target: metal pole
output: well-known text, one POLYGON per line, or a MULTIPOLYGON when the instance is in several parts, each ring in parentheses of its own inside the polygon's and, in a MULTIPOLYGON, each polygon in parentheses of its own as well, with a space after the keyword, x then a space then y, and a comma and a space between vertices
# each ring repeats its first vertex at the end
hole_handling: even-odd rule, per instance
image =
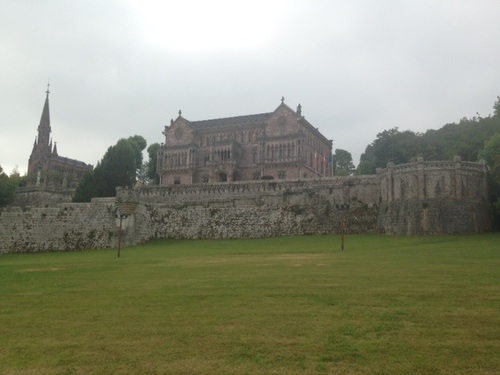
POLYGON ((122 228, 122 223, 123 215, 120 215, 120 222, 118 238, 118 243, 117 256, 119 259, 120 255, 121 244, 122 228))
POLYGON ((345 227, 345 211, 342 212, 342 217, 341 234, 341 250, 344 250, 344 245, 345 227))

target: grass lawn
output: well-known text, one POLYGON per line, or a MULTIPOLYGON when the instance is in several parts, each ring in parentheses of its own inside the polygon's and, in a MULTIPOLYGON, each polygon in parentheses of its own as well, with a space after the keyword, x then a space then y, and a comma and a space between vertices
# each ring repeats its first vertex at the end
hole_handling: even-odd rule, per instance
POLYGON ((0 374, 455 374, 498 374, 500 370, 500 233, 477 236, 415 237, 395 237, 368 235, 346 236, 346 250, 340 251, 340 236, 309 236, 250 240, 164 241, 123 249, 118 259, 114 250, 0 256, 0 374))

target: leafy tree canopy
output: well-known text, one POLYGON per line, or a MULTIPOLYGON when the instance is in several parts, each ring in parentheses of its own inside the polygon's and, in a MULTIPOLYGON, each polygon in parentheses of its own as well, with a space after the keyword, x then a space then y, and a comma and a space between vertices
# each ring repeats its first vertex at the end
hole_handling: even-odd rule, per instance
POLYGON ((135 183, 137 163, 137 149, 134 144, 127 139, 120 139, 115 146, 109 147, 106 153, 96 167, 94 171, 94 177, 95 191, 98 197, 110 197, 115 196, 117 186, 132 187, 135 183))
POLYGON ((149 159, 147 163, 147 175, 149 179, 155 183, 158 183, 156 169, 157 171, 157 154, 160 147, 160 143, 152 143, 147 149, 149 159))
POLYGON ((93 172, 87 172, 80 181, 73 196, 73 202, 90 202, 92 198, 96 196, 95 185, 94 180, 94 176, 93 172))
POLYGON ((341 176, 351 175, 355 169, 353 162, 351 153, 345 150, 341 149, 336 149, 333 157, 334 169, 334 175, 341 176))
POLYGON ((414 157, 419 156, 422 152, 422 140, 420 135, 408 130, 401 132, 397 127, 392 129, 386 130, 378 134, 376 140, 365 149, 365 153, 361 155, 360 162, 358 169, 358 174, 371 174, 375 173, 376 168, 386 167, 388 162, 393 162, 399 164, 410 162, 414 157))
POLYGON ((495 168, 497 164, 500 166, 500 132, 496 133, 485 142, 485 146, 481 151, 478 156, 479 159, 484 159, 487 163, 490 168, 495 168))
POLYGON ((16 188, 23 185, 25 182, 25 177, 21 177, 19 173, 16 168, 9 177, 3 170, 0 165, 0 207, 6 206, 14 201, 16 188))
POLYGON ((500 226, 500 132, 495 134, 487 140, 484 147, 481 151, 478 156, 480 159, 484 159, 489 167, 490 181, 489 191, 490 193, 490 200, 493 204, 495 211, 498 224, 500 226))
POLYGON ((416 160, 420 156, 427 160, 450 160, 457 155, 468 161, 477 161, 479 152, 483 149, 485 142, 495 133, 500 132, 500 96, 494 106, 494 114, 487 117, 476 116, 470 119, 464 118, 457 124, 448 124, 437 130, 429 130, 423 134, 415 133, 409 130, 401 131, 396 127, 377 134, 377 138, 366 148, 360 159, 360 163, 357 169, 357 174, 373 174, 380 167, 385 167, 389 161, 397 164, 408 163, 416 160))
POLYGON ((116 195, 116 186, 133 187, 136 181, 137 171, 141 169, 142 165, 142 152, 145 148, 147 144, 145 140, 142 136, 135 135, 126 139, 120 139, 115 146, 110 146, 91 174, 87 175, 81 180, 73 198, 74 202, 90 201, 92 197, 112 197, 116 195))
POLYGON ((135 135, 126 139, 129 143, 130 143, 134 150, 136 166, 136 169, 140 169, 143 163, 143 156, 142 151, 146 148, 147 144, 146 140, 141 136, 139 135, 135 135))

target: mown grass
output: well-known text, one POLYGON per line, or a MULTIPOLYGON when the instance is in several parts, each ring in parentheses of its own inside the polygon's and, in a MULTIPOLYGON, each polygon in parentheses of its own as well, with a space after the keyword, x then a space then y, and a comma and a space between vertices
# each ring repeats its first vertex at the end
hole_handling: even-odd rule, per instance
POLYGON ((205 241, 162 241, 123 250, 118 260, 114 250, 0 256, 0 373, 5 374, 497 374, 500 367, 500 234, 478 236, 442 237, 388 237, 368 235, 347 236, 346 250, 340 251, 340 238, 336 236, 289 237, 253 240, 205 241))

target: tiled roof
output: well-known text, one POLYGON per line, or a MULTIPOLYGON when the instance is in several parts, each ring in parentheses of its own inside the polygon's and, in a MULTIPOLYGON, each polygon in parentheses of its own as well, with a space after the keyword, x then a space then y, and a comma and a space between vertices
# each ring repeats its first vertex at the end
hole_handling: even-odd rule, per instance
POLYGON ((53 160, 57 161, 63 164, 76 166, 81 167, 92 167, 92 166, 81 161, 60 156, 56 156, 52 158, 54 159, 53 160))
POLYGON ((208 120, 196 121, 190 121, 190 124, 196 129, 219 128, 223 128, 233 126, 242 126, 266 122, 272 115, 274 113, 265 113, 249 115, 239 116, 224 118, 208 120))

